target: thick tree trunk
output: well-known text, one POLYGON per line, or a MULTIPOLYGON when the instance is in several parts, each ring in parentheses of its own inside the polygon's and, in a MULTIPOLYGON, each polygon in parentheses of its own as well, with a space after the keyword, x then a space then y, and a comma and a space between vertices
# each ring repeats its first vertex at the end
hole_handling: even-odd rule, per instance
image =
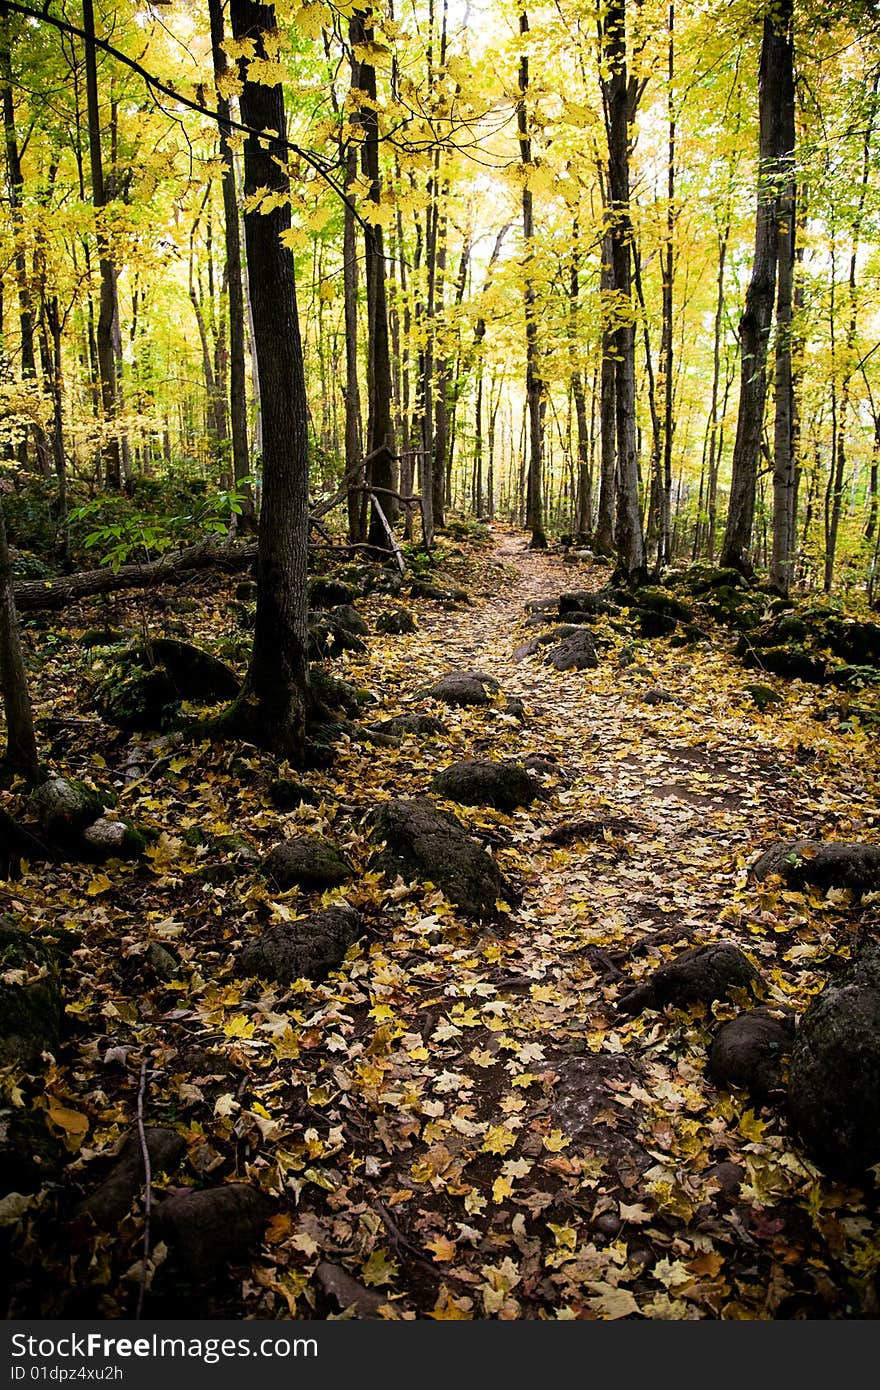
POLYGON ((602 82, 609 156, 608 171, 611 255, 619 321, 615 334, 615 403, 617 455, 617 477, 615 542, 618 571, 627 582, 637 584, 646 578, 645 550, 639 501, 639 473, 635 408, 635 329, 631 306, 632 292, 629 151, 631 108, 626 55, 626 0, 608 0, 603 27, 604 58, 608 75, 602 82))
POLYGON ((759 163, 754 260, 740 327, 741 363, 740 394, 728 513, 720 564, 751 572, 750 551, 767 382, 767 356, 776 285, 779 160, 786 155, 786 130, 782 102, 786 79, 792 65, 790 28, 792 0, 782 0, 764 19, 759 78, 759 163))
MULTIPOLYGON (((308 663, 307 595, 306 580, 308 536, 308 417, 292 252, 280 239, 291 223, 283 89, 249 80, 246 60, 242 60, 241 114, 243 122, 253 130, 274 132, 276 138, 248 135, 244 145, 244 195, 252 201, 261 189, 282 201, 267 212, 251 204, 245 214, 245 239, 263 422, 263 469, 257 569, 258 593, 253 647, 244 700, 256 702, 261 738, 278 752, 296 761, 304 754, 308 663)), ((244 0, 231 0, 230 11, 235 40, 250 39, 256 59, 269 58, 276 32, 275 8, 244 0)))

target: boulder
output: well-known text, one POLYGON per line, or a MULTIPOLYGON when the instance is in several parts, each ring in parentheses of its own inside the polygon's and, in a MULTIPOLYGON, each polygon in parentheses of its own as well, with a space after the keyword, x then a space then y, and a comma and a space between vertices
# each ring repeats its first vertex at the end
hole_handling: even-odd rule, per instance
POLYGON ((431 882, 441 889, 448 899, 466 915, 479 920, 495 920, 499 917, 498 900, 513 905, 519 898, 488 853, 471 838, 456 818, 427 798, 386 802, 372 814, 370 837, 377 847, 371 858, 371 866, 393 878, 399 875, 407 882, 431 882))
POLYGON ((693 609, 690 604, 680 599, 667 590, 660 587, 647 586, 635 589, 632 593, 621 595, 624 605, 641 613, 651 612, 678 621, 690 621, 693 617, 693 609))
POLYGON ((358 653, 366 652, 366 645, 360 636, 346 628, 339 625, 331 615, 326 615, 322 618, 310 620, 308 625, 309 635, 309 660, 315 662, 334 658, 347 650, 358 653))
POLYGON ((807 887, 815 887, 826 893, 830 889, 848 890, 856 902, 866 894, 880 891, 880 844, 853 842, 794 840, 777 843, 761 855, 751 867, 751 876, 759 882, 777 874, 790 889, 800 891, 807 887))
POLYGON ((558 616, 566 618, 568 622, 593 620, 601 615, 620 612, 619 605, 608 598, 591 591, 578 590, 564 593, 558 598, 558 616), (577 615, 576 619, 568 615, 577 615))
POLYGON ((322 576, 315 576, 308 581, 308 596, 310 609, 331 608, 341 605, 351 604, 358 595, 358 591, 349 584, 334 578, 322 576))
POLYGON ((578 627, 571 622, 553 627, 547 631, 516 647, 512 653, 514 661, 520 661, 539 652, 542 647, 559 643, 564 640, 575 635, 578 631, 578 627))
POLYGON ((335 606, 331 611, 331 618, 336 627, 351 634, 358 636, 366 636, 370 630, 365 620, 350 602, 335 606))
POLYGON ((468 805, 486 805, 508 814, 520 807, 527 805, 542 793, 539 785, 520 764, 512 762, 481 761, 468 759, 455 763, 435 775, 431 785, 432 790, 449 799, 468 805))
POLYGON ((755 649, 751 639, 743 639, 736 649, 747 668, 763 670, 787 679, 797 679, 816 684, 823 684, 828 680, 829 670, 826 660, 799 644, 771 646, 755 649))
POLYGON ((633 615, 638 622, 638 629, 640 637, 650 640, 667 636, 675 632, 679 622, 672 614, 648 608, 637 608, 633 610, 633 615))
POLYGON ((59 1042, 63 1012, 63 1004, 56 959, 53 953, 32 935, 5 919, 0 919, 0 1065, 34 1066, 43 1051, 56 1052, 59 1042))
POLYGON ((240 681, 230 667, 209 653, 179 639, 162 637, 135 643, 117 654, 115 662, 102 678, 95 691, 96 704, 103 717, 118 727, 133 731, 163 730, 169 727, 179 718, 181 701, 210 705, 234 699, 240 693, 240 681))
POLYGON ((544 659, 558 671, 594 669, 598 666, 598 657, 593 639, 586 630, 580 628, 549 651, 544 659))
POLYGON ((872 946, 838 974, 811 1003, 801 1021, 794 1043, 789 1073, 788 1108, 791 1124, 816 1162, 833 1175, 856 1182, 866 1182, 868 1169, 880 1163, 880 948, 872 946))
POLYGON ((244 947, 239 954, 236 968, 240 975, 271 980, 287 986, 300 977, 320 981, 341 964, 349 947, 357 940, 363 930, 361 915, 347 904, 322 910, 299 921, 278 923, 269 927, 244 947))
POLYGON ((451 605, 458 603, 468 604, 470 602, 468 594, 465 590, 455 587, 444 588, 426 581, 414 580, 411 585, 410 594, 413 599, 431 600, 451 605))
POLYGON ((35 788, 30 797, 30 808, 47 838, 56 843, 65 844, 78 840, 86 828, 103 816, 105 806, 113 806, 116 797, 110 792, 89 787, 83 782, 60 777, 51 777, 35 788))
MULTIPOLYGON (((111 1169, 102 1182, 77 1205, 77 1215, 89 1216, 100 1229, 114 1230, 130 1209, 133 1201, 145 1182, 145 1168, 140 1135, 135 1131, 126 1137, 111 1169)), ((144 1138, 150 1159, 151 1179, 176 1170, 186 1151, 186 1140, 176 1131, 167 1127, 144 1126, 144 1138)))
POLYGON ((259 1190, 246 1183, 230 1183, 218 1188, 188 1191, 166 1198, 153 1211, 153 1228, 156 1238, 168 1245, 170 1266, 181 1273, 196 1285, 214 1283, 230 1265, 242 1265, 247 1262, 250 1251, 260 1241, 272 1209, 271 1201, 259 1190))
POLYGON ((415 632, 417 625, 415 619, 409 610, 404 608, 398 608, 382 614, 377 618, 375 626, 376 632, 388 635, 401 635, 415 632))
POLYGON ((795 1029, 793 1016, 766 1008, 755 1008, 722 1025, 713 1041, 709 1057, 709 1072, 714 1082, 721 1087, 740 1087, 760 1101, 781 1085, 784 1061, 790 1053, 795 1029))
POLYGON ((827 619, 814 640, 816 644, 827 648, 835 655, 851 665, 880 667, 880 623, 834 615, 827 619))
POLYGON ((454 670, 446 673, 425 692, 426 696, 452 706, 485 706, 493 703, 493 699, 500 691, 499 683, 491 676, 478 672, 454 670))
POLYGON ((633 990, 618 1002, 618 1010, 635 1016, 647 1008, 660 1009, 669 1006, 685 1008, 698 1003, 709 1004, 715 1000, 731 996, 731 991, 753 989, 761 983, 758 972, 745 955, 732 943, 723 941, 693 948, 659 967, 647 981, 633 990))
POLYGON ((320 891, 340 885, 350 879, 354 873, 353 868, 330 841, 319 835, 300 835, 277 844, 263 861, 263 873, 283 891, 296 887, 309 891, 320 891))

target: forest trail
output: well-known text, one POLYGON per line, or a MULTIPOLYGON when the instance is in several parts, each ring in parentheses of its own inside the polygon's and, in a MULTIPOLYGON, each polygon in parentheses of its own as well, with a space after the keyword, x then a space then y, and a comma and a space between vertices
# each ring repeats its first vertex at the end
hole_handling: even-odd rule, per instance
MULTIPOLYGON (((444 543, 435 579, 468 586, 468 605, 371 593, 356 602, 368 624, 406 602, 418 624, 412 634, 369 637, 364 653, 345 653, 330 669, 372 693, 362 724, 413 711, 437 716, 441 732, 378 746, 351 724, 330 765, 301 774, 314 801, 281 813, 266 792, 277 766, 255 748, 175 745, 137 782, 124 781, 137 735, 67 749, 66 770, 120 787, 120 810, 160 834, 143 864, 33 866, 5 890, 9 901, 42 928, 75 934, 66 986, 70 1035, 48 1077, 45 1100, 71 1151, 62 1183, 38 1204, 12 1308, 44 1316, 131 1316, 142 1236, 138 1202, 114 1229, 88 1238, 69 1213, 106 1175, 114 1147, 132 1129, 140 1085, 148 1124, 169 1126, 187 1145, 179 1172, 156 1178, 154 1198, 247 1182, 272 1201, 263 1243, 232 1221, 195 1291, 160 1264, 146 1304, 147 1315, 325 1319, 353 1306, 357 1317, 525 1319, 876 1317, 874 1197, 824 1178, 792 1140, 780 1091, 761 1099, 714 1084, 707 1061, 718 1027, 757 1002, 744 988, 716 1002, 625 1012, 620 1001, 659 967, 697 945, 725 942, 742 950, 760 975, 759 1002, 799 1014, 825 982, 832 961, 875 927, 878 908, 751 885, 746 868, 776 839, 877 837, 876 748, 869 735, 815 720, 828 694, 799 682, 775 682, 781 704, 759 713, 727 633, 687 648, 639 638, 623 615, 603 615, 593 627, 597 668, 564 672, 514 651, 532 635, 524 605, 608 582, 608 569, 527 549, 523 534, 495 525, 490 542, 444 543), (540 759, 541 798, 513 814, 441 800, 523 894, 499 922, 470 922, 428 883, 385 878, 371 865, 370 816, 387 799, 431 796, 434 775, 459 759, 540 759), (260 933, 341 901, 361 910, 365 931, 337 972, 286 986, 241 977, 236 957, 260 933), (326 835, 354 866, 352 880, 324 893, 272 887, 259 856, 300 833, 326 835), (449 669, 477 670, 497 679, 503 695, 483 708, 447 708, 425 693, 449 669), (523 718, 507 711, 504 696, 523 700, 523 718), (233 1272, 212 1288, 214 1268, 233 1272)), ((175 632, 175 603, 202 642, 228 643, 235 581, 202 578, 183 591, 120 599, 111 619, 134 626, 153 605, 152 625, 175 632)), ((45 661, 57 714, 91 707, 68 678, 83 627, 95 619, 83 610, 45 661)))

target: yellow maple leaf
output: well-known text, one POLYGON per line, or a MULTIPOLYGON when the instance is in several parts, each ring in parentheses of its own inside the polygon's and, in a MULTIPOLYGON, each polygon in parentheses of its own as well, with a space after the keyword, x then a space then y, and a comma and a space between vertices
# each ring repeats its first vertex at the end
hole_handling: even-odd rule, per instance
POLYGON ((557 1153, 569 1146, 571 1142, 570 1138, 564 1135, 562 1131, 558 1128, 553 1130, 547 1135, 543 1137, 543 1145, 545 1149, 552 1153, 557 1153))
POLYGON ((481 1151, 502 1155, 507 1153, 516 1143, 516 1136, 505 1126, 501 1125, 491 1128, 487 1133, 481 1147, 481 1151))
POLYGON ((454 1260, 457 1249, 456 1244, 443 1235, 439 1235, 425 1242, 425 1248, 431 1251, 433 1258, 438 1262, 445 1263, 454 1260))
POLYGON ((508 1177, 500 1176, 494 1180, 492 1191, 492 1202, 498 1205, 512 1195, 513 1190, 513 1186, 508 1177))
POLYGON ((361 1273, 364 1283, 370 1286, 376 1286, 393 1283, 399 1272, 399 1265, 394 1259, 390 1258, 387 1250, 377 1246, 362 1267, 361 1273))

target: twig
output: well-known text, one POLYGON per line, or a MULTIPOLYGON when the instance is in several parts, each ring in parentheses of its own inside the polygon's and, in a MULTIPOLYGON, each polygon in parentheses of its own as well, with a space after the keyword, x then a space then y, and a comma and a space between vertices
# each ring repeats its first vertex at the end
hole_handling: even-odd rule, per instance
POLYGON ((134 1316, 137 1321, 141 1318, 146 1288, 148 1264, 150 1255, 150 1226, 152 1201, 151 1174, 151 1161, 145 1133, 144 1120, 144 1103, 147 1081, 147 1063, 145 1059, 141 1064, 137 1104, 137 1127, 144 1167, 145 1177, 143 1252, 137 1303, 134 1316))

